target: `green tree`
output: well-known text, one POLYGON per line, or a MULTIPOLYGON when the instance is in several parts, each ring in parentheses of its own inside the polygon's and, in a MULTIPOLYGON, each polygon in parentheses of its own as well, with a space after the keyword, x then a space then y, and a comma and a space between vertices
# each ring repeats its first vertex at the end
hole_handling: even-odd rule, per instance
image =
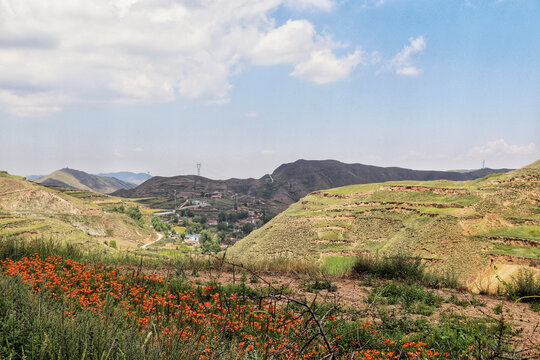
POLYGON ((219 222, 223 222, 227 221, 227 213, 223 211, 222 211, 220 212, 219 212, 218 216, 218 220, 219 222))
POLYGON ((220 247, 217 237, 213 238, 209 231, 204 230, 206 231, 202 231, 199 240, 203 252, 219 252, 221 248, 220 247))
POLYGON ((250 233, 254 230, 255 226, 254 225, 250 223, 247 223, 242 226, 242 230, 246 235, 250 233))
POLYGON ((128 216, 137 221, 141 220, 142 216, 142 214, 139 208, 135 206, 131 206, 133 207, 129 207, 125 212, 128 216))
POLYGON ((217 227, 219 231, 222 231, 227 230, 228 226, 227 222, 222 221, 218 223, 217 227))

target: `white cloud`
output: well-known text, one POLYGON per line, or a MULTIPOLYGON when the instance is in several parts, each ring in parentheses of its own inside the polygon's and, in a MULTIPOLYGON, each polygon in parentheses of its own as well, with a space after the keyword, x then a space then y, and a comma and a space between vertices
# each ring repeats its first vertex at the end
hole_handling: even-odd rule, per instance
POLYGON ((335 5, 334 0, 227 0, 198 2, 188 1, 136 0, 46 0, 2 0, 0 6, 0 108, 19 116, 37 116, 57 112, 72 104, 100 102, 118 103, 169 102, 180 96, 190 99, 202 99, 210 103, 227 103, 232 86, 229 78, 241 70, 242 63, 248 61, 261 65, 289 63, 294 66, 309 56, 313 51, 332 50, 337 45, 319 36, 312 24, 305 20, 290 21, 278 28, 270 17, 272 12, 284 4, 298 8, 330 11, 335 5))
POLYGON ((245 117, 250 118, 254 118, 258 117, 258 113, 254 111, 251 111, 247 113, 246 112, 245 117))
POLYGON ((266 150, 262 150, 261 153, 263 155, 271 155, 275 154, 275 151, 270 149, 264 149, 266 150))
MULTIPOLYGON (((314 8, 326 11, 330 11, 336 4, 333 0, 287 0, 288 6, 301 9, 305 9, 314 8)), ((383 0, 378 0, 381 1, 383 0)))
POLYGON ((510 155, 516 156, 525 155, 532 155, 539 154, 535 144, 531 143, 527 145, 522 146, 516 145, 511 145, 507 143, 504 139, 496 139, 498 140, 490 141, 484 145, 479 146, 475 146, 470 149, 468 154, 471 156, 479 156, 510 155))
POLYGON ((362 52, 358 50, 351 54, 343 58, 337 58, 331 51, 326 49, 312 52, 309 59, 296 65, 294 70, 290 75, 310 81, 317 84, 325 84, 340 80, 348 76, 352 69, 354 68, 363 61, 362 52))
MULTIPOLYGON (((41 116, 61 111, 69 105, 100 103, 149 103, 170 102, 179 97, 202 100, 208 103, 222 104, 230 101, 231 77, 239 73, 246 62, 268 66, 282 64, 291 65, 291 75, 318 84, 324 84, 346 78, 357 65, 367 63, 362 52, 358 49, 342 56, 336 55, 336 49, 343 50, 346 46, 318 33, 313 24, 306 20, 290 20, 279 26, 271 16, 280 6, 293 6, 299 9, 329 11, 338 4, 333 0, 217 0, 213 1, 169 0, 23 0, 1 0, 0 5, 0 109, 19 116, 41 116)), ((420 38, 410 42, 411 51, 404 49, 400 65, 395 67, 398 73, 411 75, 418 70, 408 63, 411 54, 418 51, 415 47, 420 38)))
POLYGON ((313 50, 317 46, 315 38, 316 32, 314 26, 306 20, 289 20, 279 28, 273 29, 264 35, 257 43, 254 47, 251 53, 251 59, 255 64, 264 65, 272 65, 296 62, 302 59, 313 50))
POLYGON ((404 46, 404 47, 399 53, 394 56, 384 70, 396 71, 394 72, 399 75, 410 76, 415 76, 419 75, 423 71, 419 69, 412 65, 412 56, 422 51, 426 48, 426 43, 423 36, 420 36, 416 38, 409 38, 409 44, 404 46))
POLYGON ((386 0, 363 0, 362 5, 360 5, 364 8, 374 8, 379 7, 385 4, 386 2, 386 0))
POLYGON ((358 50, 340 59, 333 53, 332 49, 345 47, 341 44, 333 41, 329 38, 317 35, 314 26, 306 20, 289 20, 284 25, 269 32, 254 46, 252 53, 252 61, 257 64, 264 65, 272 65, 288 63, 296 64, 291 75, 318 84, 325 84, 343 79, 348 76, 351 70, 363 61, 362 52, 358 50))

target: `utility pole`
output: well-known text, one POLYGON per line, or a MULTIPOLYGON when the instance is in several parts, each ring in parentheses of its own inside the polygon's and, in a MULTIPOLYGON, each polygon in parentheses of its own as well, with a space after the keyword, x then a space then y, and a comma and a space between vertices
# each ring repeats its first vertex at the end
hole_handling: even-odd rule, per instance
POLYGON ((201 162, 197 162, 196 164, 197 168, 197 176, 200 176, 200 172, 202 164, 201 162))

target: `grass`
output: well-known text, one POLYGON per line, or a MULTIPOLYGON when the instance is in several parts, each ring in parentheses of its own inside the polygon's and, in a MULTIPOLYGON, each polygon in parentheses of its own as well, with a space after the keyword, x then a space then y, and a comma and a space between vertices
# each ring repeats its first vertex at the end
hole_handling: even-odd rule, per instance
POLYGON ((361 256, 357 257, 352 269, 352 273, 358 275, 373 275, 385 279, 396 279, 423 284, 432 287, 458 288, 462 287, 454 273, 448 271, 440 273, 427 271, 425 266, 420 259, 408 257, 401 254, 385 257, 375 256, 361 256))
POLYGON ((351 272, 354 265, 356 261, 356 256, 328 256, 324 258, 323 263, 320 269, 325 273, 333 275, 343 275, 348 274, 351 272))
POLYGON ((360 274, 364 274, 369 273, 385 279, 398 279, 419 281, 423 279, 425 275, 425 266, 421 263, 420 259, 411 258, 403 255, 396 255, 388 257, 364 256, 357 257, 356 261, 353 267, 353 273, 360 274))
POLYGON ((496 244, 492 249, 488 251, 489 254, 514 256, 525 257, 533 259, 540 259, 540 247, 532 247, 515 245, 501 244, 496 244))
POLYGON ((499 237, 503 237, 513 239, 520 239, 529 240, 540 243, 540 226, 536 225, 531 225, 527 226, 523 226, 501 227, 495 228, 480 235, 486 236, 499 237))
POLYGON ((371 292, 367 300, 369 303, 374 302, 379 298, 385 298, 384 304, 393 305, 400 304, 405 311, 415 314, 419 314, 429 316, 434 312, 435 308, 439 307, 443 301, 443 298, 435 294, 433 291, 427 290, 423 287, 417 284, 407 284, 393 280, 387 283, 384 283, 374 288, 371 292))
POLYGON ((514 300, 533 303, 536 309, 540 310, 540 275, 536 274, 531 270, 525 269, 521 269, 516 276, 515 275, 510 283, 504 283, 506 290, 508 296, 514 300))

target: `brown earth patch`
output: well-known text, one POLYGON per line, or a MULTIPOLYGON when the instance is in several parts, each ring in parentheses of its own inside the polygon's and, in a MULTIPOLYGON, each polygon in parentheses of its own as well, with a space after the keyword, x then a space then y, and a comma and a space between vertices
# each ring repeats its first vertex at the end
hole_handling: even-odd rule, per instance
POLYGON ((463 189, 437 188, 424 186, 381 186, 379 190, 394 191, 403 191, 416 192, 427 191, 439 194, 453 194, 466 195, 470 194, 469 190, 463 189))
POLYGON ((422 203, 400 202, 381 202, 365 201, 360 202, 356 202, 355 205, 362 206, 375 206, 394 205, 398 206, 419 207, 424 207, 445 208, 464 208, 464 206, 459 204, 451 203, 447 204, 435 203, 422 203))

